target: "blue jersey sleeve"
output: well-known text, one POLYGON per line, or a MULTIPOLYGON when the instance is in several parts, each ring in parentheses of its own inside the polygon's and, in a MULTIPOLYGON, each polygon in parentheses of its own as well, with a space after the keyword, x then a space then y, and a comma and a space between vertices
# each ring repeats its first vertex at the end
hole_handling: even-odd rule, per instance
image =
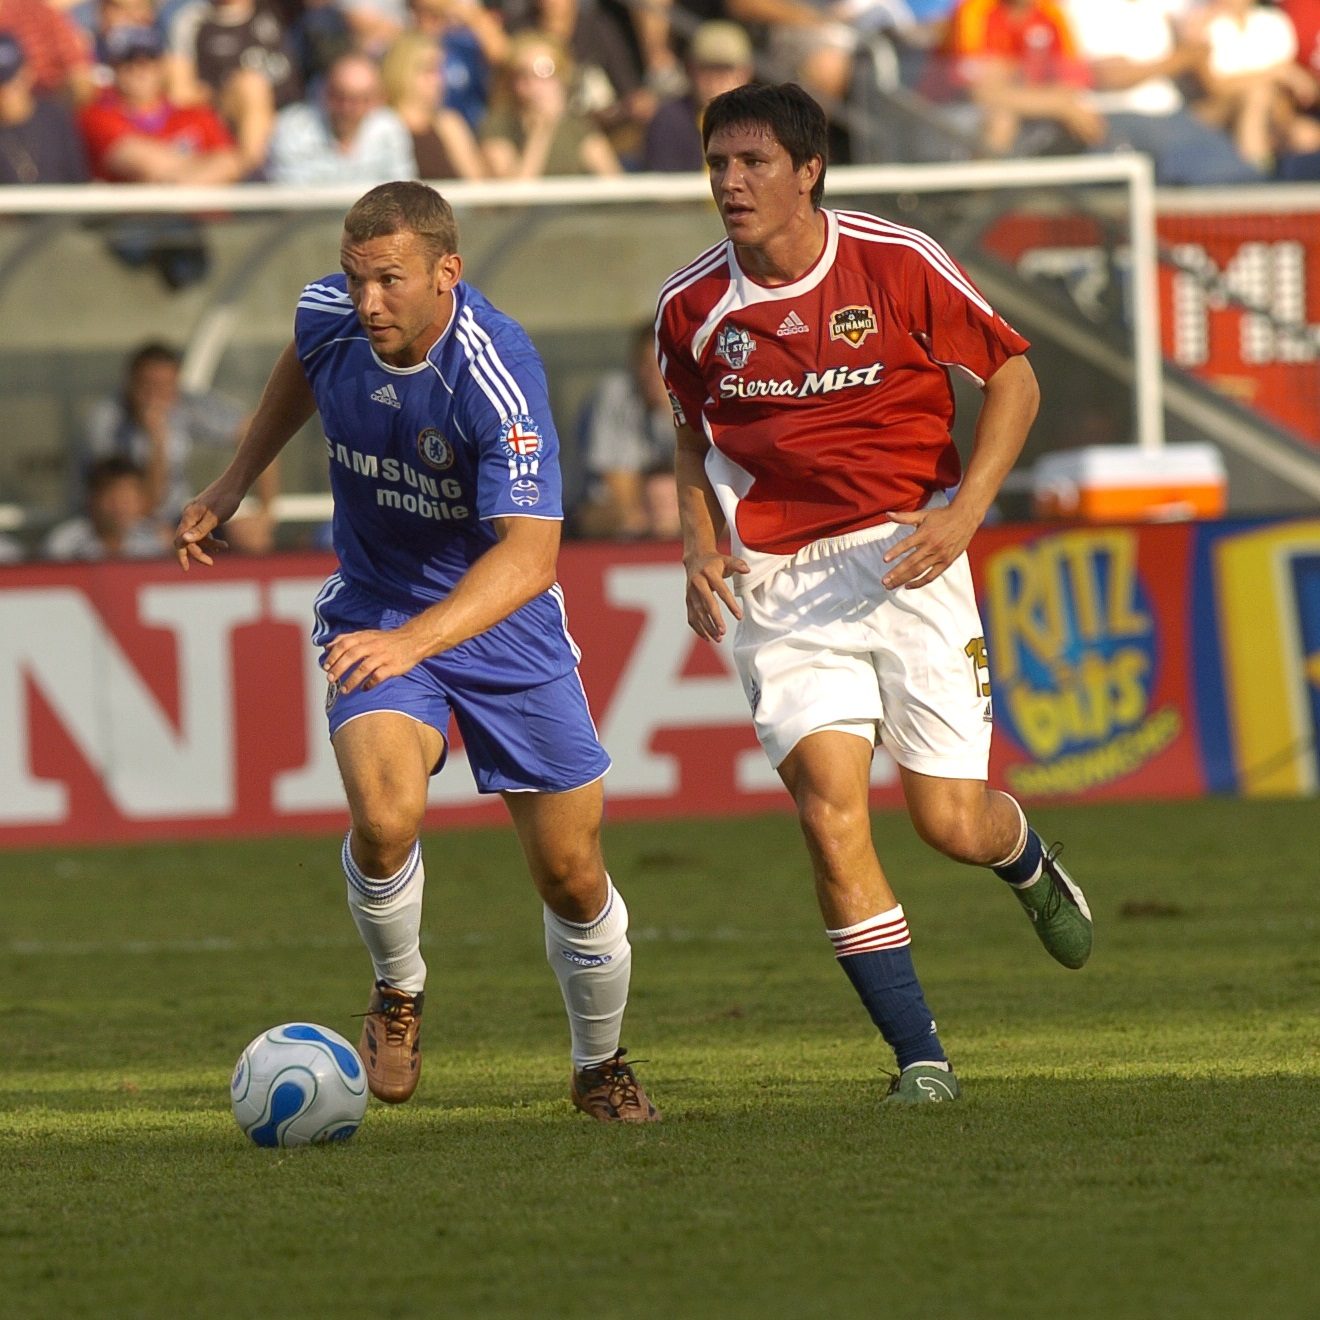
POLYGON ((347 333, 355 333, 357 326, 356 318, 342 274, 333 274, 307 284, 299 297, 295 313, 294 332, 296 351, 310 379, 315 359, 322 349, 347 333))
POLYGON ((476 511, 480 519, 519 516, 558 520, 563 518, 559 441, 551 413, 543 364, 523 330, 505 316, 477 318, 466 306, 461 311, 454 331, 466 357, 467 370, 458 401, 460 421, 478 455, 476 511))

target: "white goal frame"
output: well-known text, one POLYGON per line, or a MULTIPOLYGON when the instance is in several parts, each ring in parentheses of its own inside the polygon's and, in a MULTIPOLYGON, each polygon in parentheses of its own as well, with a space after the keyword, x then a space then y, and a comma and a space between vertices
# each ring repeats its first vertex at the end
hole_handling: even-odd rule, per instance
MULTIPOLYGON (((840 166, 828 170, 825 201, 877 193, 987 191, 1113 184, 1126 186, 1135 441, 1145 451, 1156 451, 1164 445, 1163 377, 1158 304, 1154 174, 1150 159, 1134 152, 1107 155, 902 166, 840 166)), ((0 215, 34 218, 273 213, 293 216, 346 210, 363 192, 361 185, 309 187, 255 184, 203 188, 123 184, 24 186, 0 190, 0 215)), ((487 182, 442 181, 437 184, 459 213, 468 208, 518 208, 692 202, 710 198, 706 178, 695 174, 629 174, 612 178, 547 178, 529 181, 487 182)), ((293 522, 323 513, 327 497, 288 495, 280 498, 275 515, 293 522)), ((187 355, 208 363, 220 352, 217 344, 194 344, 187 355)), ((10 512, 0 507, 0 527, 13 524, 10 512)), ((718 223, 712 215, 712 241, 718 237, 718 223)))

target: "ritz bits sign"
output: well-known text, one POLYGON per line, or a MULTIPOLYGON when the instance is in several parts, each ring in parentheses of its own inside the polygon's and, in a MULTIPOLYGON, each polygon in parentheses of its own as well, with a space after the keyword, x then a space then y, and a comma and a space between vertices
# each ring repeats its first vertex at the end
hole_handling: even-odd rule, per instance
POLYGON ((987 528, 981 535, 977 572, 988 642, 997 735, 995 779, 1024 796, 1127 796, 1144 788, 1191 793, 1201 786, 1187 671, 1186 607, 1179 596, 1181 573, 1162 560, 1166 551, 1188 561, 1187 529, 1086 528, 1028 537, 987 528), (1160 565, 1157 573, 1148 572, 1147 562, 1160 565))

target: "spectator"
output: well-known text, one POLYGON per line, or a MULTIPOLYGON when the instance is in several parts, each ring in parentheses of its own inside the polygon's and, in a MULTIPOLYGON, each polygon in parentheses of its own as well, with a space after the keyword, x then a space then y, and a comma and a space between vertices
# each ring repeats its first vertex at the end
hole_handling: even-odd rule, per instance
POLYGON ((104 53, 114 73, 114 85, 96 98, 80 115, 80 128, 88 150, 92 175, 98 179, 125 182, 196 184, 234 183, 260 163, 243 155, 216 112, 205 106, 180 106, 167 99, 162 40, 152 28, 115 27, 106 32, 104 53))
POLYGON ((753 54, 750 39, 742 26, 726 21, 710 20, 697 27, 687 50, 686 61, 689 90, 686 94, 663 102, 647 126, 644 154, 645 169, 653 171, 692 171, 704 168, 704 153, 700 131, 700 117, 706 106, 716 95, 751 81, 754 75, 753 54))
POLYGON ((113 454, 98 461, 88 471, 86 481, 85 512, 56 525, 43 540, 42 553, 45 558, 66 561, 88 561, 149 558, 167 555, 172 547, 171 528, 151 514, 147 483, 141 467, 129 458, 113 454))
POLYGON ((1317 93, 1316 79, 1297 62, 1298 44, 1296 31, 1288 14, 1249 0, 1215 0, 1194 16, 1192 31, 1204 39, 1210 52, 1200 76, 1200 93, 1192 109, 1205 122, 1229 134, 1242 157, 1265 172, 1272 172, 1276 157, 1293 146, 1299 106, 1315 104, 1317 93))
POLYGON ((21 46, 11 34, 0 32, 0 184, 82 183, 89 179, 86 158, 71 113, 61 100, 34 92, 32 77, 21 46))
POLYGON ((437 42, 431 37, 417 32, 402 34, 389 49, 382 63, 382 78, 388 103, 410 130, 419 176, 427 181, 454 178, 478 179, 485 173, 480 150, 465 118, 457 111, 442 105, 442 54, 437 42))
POLYGON ((75 102, 85 101, 94 89, 90 43, 76 23, 45 0, 0 0, 0 30, 12 34, 22 48, 31 74, 34 90, 40 95, 61 95, 75 102))
MULTIPOLYGON (((190 465, 198 448, 229 449, 237 443, 245 422, 241 408, 217 393, 186 391, 180 386, 181 360, 177 350, 157 341, 143 344, 128 359, 122 391, 116 396, 97 401, 89 412, 83 440, 83 463, 91 466, 111 457, 129 460, 142 472, 149 510, 172 526, 195 484, 190 465)), ((269 507, 277 488, 274 475, 260 487, 257 505, 245 516, 251 518, 244 541, 259 547, 269 540, 269 507)))
POLYGON ((1226 136, 1201 122, 1186 107, 1177 79, 1198 76, 1209 55, 1205 42, 1177 35, 1170 20, 1168 0, 1064 0, 1083 57, 1087 60, 1096 89, 1091 102, 1106 118, 1109 130, 1103 150, 1130 148, 1152 156, 1158 181, 1163 184, 1212 185, 1259 182, 1263 177, 1258 169, 1243 159, 1226 136))
POLYGON ((653 325, 648 321, 636 327, 627 368, 605 375, 588 400, 578 429, 588 485, 585 500, 578 508, 575 523, 582 535, 667 538, 678 535, 679 525, 674 470, 675 435, 672 410, 655 355, 653 325))
POLYGON ((1029 154, 1058 146, 1097 147, 1107 139, 1105 119, 1087 102, 1089 75, 1066 17, 1053 0, 963 0, 955 10, 937 60, 932 62, 930 73, 935 93, 962 97, 975 110, 982 150, 987 155, 1029 154))
POLYGON ((301 99, 303 88, 292 43, 278 15, 261 0, 194 0, 179 11, 169 30, 173 98, 180 103, 206 103, 220 111, 248 159, 263 162, 267 159, 276 110, 301 99))
POLYGON ((434 39, 440 47, 444 107, 460 112, 475 134, 485 116, 490 95, 491 71, 502 64, 507 54, 508 38, 499 16, 473 0, 409 0, 412 27, 418 32, 434 39))
POLYGON ((316 103, 298 103, 284 108, 277 117, 267 172, 273 182, 292 184, 353 183, 364 185, 417 177, 417 165, 410 132, 396 112, 385 105, 379 68, 371 59, 357 52, 338 56, 328 70, 322 92, 316 103))
POLYGON ((646 88, 657 96, 677 95, 683 87, 684 76, 675 46, 672 24, 673 0, 596 0, 596 8, 603 19, 614 26, 620 34, 633 57, 635 67, 646 88))
POLYGON ((774 81, 794 80, 825 102, 828 110, 838 106, 847 97, 852 79, 854 59, 863 42, 862 13, 867 13, 877 26, 889 23, 895 8, 889 0, 868 4, 859 0, 725 0, 728 17, 746 25, 762 27, 765 32, 765 73, 774 81))
POLYGON ((610 143, 603 133, 570 103, 572 67, 563 47, 552 38, 528 29, 513 38, 492 107, 480 137, 489 174, 494 178, 527 179, 548 175, 617 174, 622 169, 610 143))
POLYGON ((604 17, 592 0, 534 0, 536 27, 520 29, 550 37, 565 49, 573 63, 572 93, 574 106, 604 131, 617 155, 625 160, 641 162, 645 127, 659 106, 655 93, 643 83, 642 68, 619 28, 604 17))
MULTIPOLYGON (((1293 124, 1288 150, 1279 163, 1278 173, 1281 178, 1300 180, 1320 180, 1320 99, 1300 106, 1300 113, 1293 124)), ((1301 69, 1311 77, 1314 85, 1320 87, 1320 0, 1283 0, 1282 7, 1292 21, 1298 40, 1298 63, 1301 69)))
POLYGON ((335 0, 346 21, 355 49, 375 59, 379 58, 393 41, 404 31, 407 21, 407 10, 404 0, 335 0))
MULTIPOLYGON (((153 28, 161 39, 162 49, 166 48, 165 29, 160 23, 155 0, 88 0, 86 8, 88 34, 92 43, 94 63, 92 75, 97 91, 113 85, 114 75, 106 56, 106 40, 112 30, 118 28, 153 28)), ((167 57, 166 68, 170 71, 171 61, 167 57)), ((73 12, 83 13, 81 9, 73 12)))
POLYGON ((1299 49, 1298 58, 1300 64, 1320 80, 1320 0, 1282 0, 1281 7, 1291 20, 1297 36, 1299 49))
POLYGON ((292 0, 285 8, 286 26, 291 38, 297 69, 304 87, 309 89, 318 88, 333 61, 354 49, 354 38, 343 10, 335 0, 292 0))

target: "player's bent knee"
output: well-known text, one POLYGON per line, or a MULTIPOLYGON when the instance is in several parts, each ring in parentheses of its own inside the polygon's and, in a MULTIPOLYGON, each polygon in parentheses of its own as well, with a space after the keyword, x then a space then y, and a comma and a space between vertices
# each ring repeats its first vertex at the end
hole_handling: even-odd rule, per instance
POLYGON ((869 811, 864 804, 843 806, 818 798, 812 798, 799 804, 799 820, 803 833, 816 851, 823 857, 827 858, 836 853, 847 856, 854 849, 859 841, 870 837, 870 822, 869 811))
POLYGON ((417 836, 422 823, 423 811, 409 808, 406 804, 387 804, 381 803, 353 813, 354 829, 360 840, 372 849, 383 853, 410 848, 417 836))

